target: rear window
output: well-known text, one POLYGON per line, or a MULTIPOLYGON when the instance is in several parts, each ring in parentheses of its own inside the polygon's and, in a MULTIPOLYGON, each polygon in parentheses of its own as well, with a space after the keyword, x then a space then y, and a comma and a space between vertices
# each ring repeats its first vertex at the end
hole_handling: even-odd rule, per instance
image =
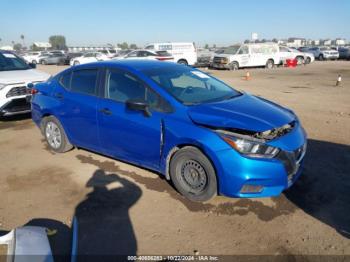
POLYGON ((95 95, 95 89, 97 78, 97 73, 98 73, 97 69, 85 69, 81 70, 78 70, 73 72, 71 83, 71 89, 72 91, 84 94, 91 95, 95 95))
POLYGON ((157 51, 156 53, 160 56, 171 56, 171 54, 166 51, 157 51))

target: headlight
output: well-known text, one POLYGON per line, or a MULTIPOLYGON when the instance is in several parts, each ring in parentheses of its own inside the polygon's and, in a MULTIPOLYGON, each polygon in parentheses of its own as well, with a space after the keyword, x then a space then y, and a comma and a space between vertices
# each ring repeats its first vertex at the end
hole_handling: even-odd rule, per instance
POLYGON ((7 85, 5 84, 1 84, 0 82, 0 90, 4 89, 7 85))
POLYGON ((233 134, 230 132, 219 130, 215 130, 221 137, 225 141, 232 147, 240 153, 246 156, 257 158, 274 158, 280 151, 280 149, 266 144, 262 142, 257 139, 251 138, 247 136, 238 134, 233 134))

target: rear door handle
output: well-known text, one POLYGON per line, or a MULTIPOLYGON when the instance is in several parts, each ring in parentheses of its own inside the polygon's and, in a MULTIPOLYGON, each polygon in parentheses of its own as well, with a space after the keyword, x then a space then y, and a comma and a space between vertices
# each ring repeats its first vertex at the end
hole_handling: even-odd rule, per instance
POLYGON ((107 115, 112 115, 112 112, 107 108, 102 108, 104 109, 100 109, 99 112, 104 114, 107 115))
POLYGON ((63 99, 64 97, 62 93, 55 93, 54 96, 59 99, 63 99))

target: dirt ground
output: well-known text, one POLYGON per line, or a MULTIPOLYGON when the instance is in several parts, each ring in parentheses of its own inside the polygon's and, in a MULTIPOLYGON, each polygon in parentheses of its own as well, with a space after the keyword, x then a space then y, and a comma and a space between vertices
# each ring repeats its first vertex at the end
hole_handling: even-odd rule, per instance
MULTIPOLYGON (((248 82, 242 78, 248 70, 242 70, 234 72, 210 70, 209 72, 239 89, 269 99, 294 110, 300 118, 309 136, 309 144, 304 174, 292 188, 277 198, 253 199, 232 199, 220 196, 207 203, 192 203, 181 197, 169 183, 157 174, 88 151, 75 149, 65 154, 55 154, 49 151, 38 129, 27 116, 9 119, 0 123, 0 193, 0 231, 6 231, 25 224, 45 226, 59 230, 50 238, 55 254, 69 254, 72 217, 76 215, 79 219, 79 251, 85 254, 108 254, 119 253, 190 255, 195 254, 227 255, 238 254, 269 255, 273 254, 306 255, 350 255, 350 61, 318 62, 293 69, 280 68, 271 70, 259 69, 249 70, 251 78, 248 82), (342 75, 342 87, 334 87, 338 74, 342 75)), ((38 69, 52 73, 58 72, 65 67, 39 65, 38 69)))

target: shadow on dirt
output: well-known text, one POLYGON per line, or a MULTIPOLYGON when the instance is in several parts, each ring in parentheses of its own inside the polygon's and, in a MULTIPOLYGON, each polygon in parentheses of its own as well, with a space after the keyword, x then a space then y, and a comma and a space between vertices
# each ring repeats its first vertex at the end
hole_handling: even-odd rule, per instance
POLYGON ((308 145, 308 149, 305 161, 305 168, 302 175, 293 187, 286 191, 285 195, 290 201, 310 215, 332 227, 345 237, 350 238, 350 178, 349 174, 350 166, 350 146, 315 140, 309 140, 308 145))
POLYGON ((181 202, 190 212, 201 212, 212 213, 218 215, 243 216, 253 212, 260 220, 269 221, 277 217, 290 214, 296 211, 296 207, 283 196, 276 198, 272 198, 274 205, 272 206, 266 205, 259 201, 248 199, 227 199, 227 202, 218 204, 193 202, 188 200, 179 194, 172 186, 169 182, 165 180, 163 176, 153 178, 140 175, 135 172, 133 172, 121 169, 114 160, 109 160, 101 161, 90 156, 78 155, 77 157, 82 163, 86 163, 94 165, 100 169, 109 172, 114 172, 132 178, 135 182, 144 186, 148 189, 159 192, 165 193, 174 199, 181 202))
POLYGON ((14 130, 22 130, 27 129, 32 127, 33 123, 31 120, 31 114, 29 113, 27 114, 23 114, 6 117, 0 117, 0 130, 4 129, 8 129, 10 128, 14 130))
MULTIPOLYGON (((77 248, 76 252, 77 256, 77 261, 117 261, 126 261, 126 255, 135 255, 137 252, 137 242, 129 214, 129 210, 138 200, 142 194, 141 189, 134 183, 116 174, 107 174, 102 170, 96 170, 85 186, 92 189, 91 193, 87 194, 85 199, 76 206, 74 215, 77 219, 77 248)), ((50 232, 55 232, 48 236, 53 255, 54 255, 54 261, 70 261, 71 256, 73 231, 71 227, 60 222, 50 219, 43 219, 41 218, 32 220, 24 226, 39 226, 48 228, 50 232)), ((8 233, 4 231, 0 231, 0 236, 8 233)))

